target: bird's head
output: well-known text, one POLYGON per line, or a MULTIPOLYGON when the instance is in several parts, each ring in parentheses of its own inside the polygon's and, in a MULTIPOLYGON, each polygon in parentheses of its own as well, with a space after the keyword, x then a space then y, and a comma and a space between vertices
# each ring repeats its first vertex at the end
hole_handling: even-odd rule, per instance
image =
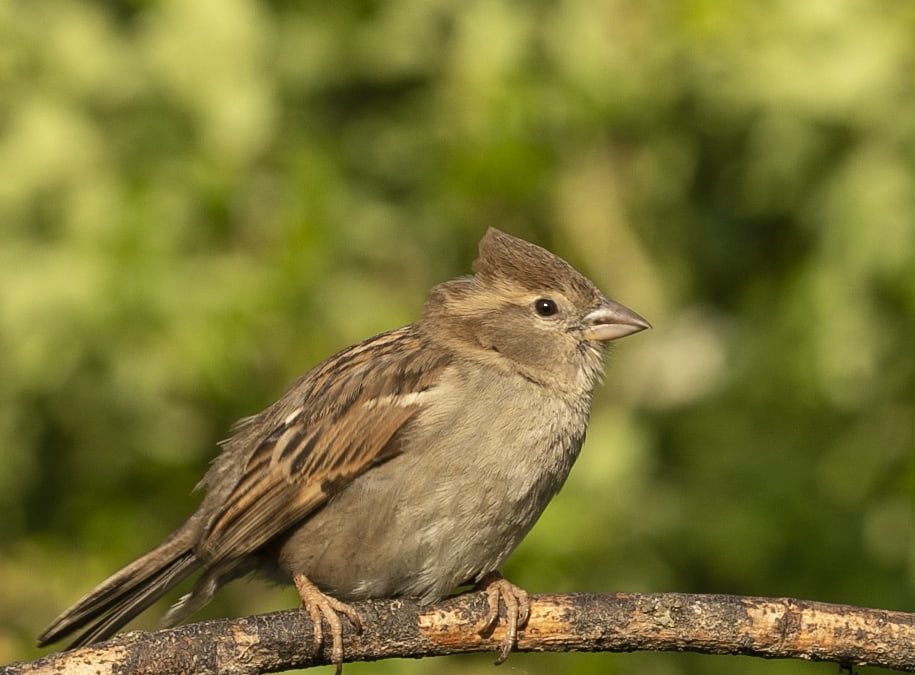
POLYGON ((608 342, 651 327, 649 323, 635 312, 605 297, 594 284, 559 257, 531 243, 490 228, 479 243, 479 256, 473 266, 474 275, 445 282, 433 288, 425 308, 423 324, 437 339, 446 341, 462 352, 507 368, 514 368, 527 377, 567 390, 590 390, 601 375, 605 348, 608 342))

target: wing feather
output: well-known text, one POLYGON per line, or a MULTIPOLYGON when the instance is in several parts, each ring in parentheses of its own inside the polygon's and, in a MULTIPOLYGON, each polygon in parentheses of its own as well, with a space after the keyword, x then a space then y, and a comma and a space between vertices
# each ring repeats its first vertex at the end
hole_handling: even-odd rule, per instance
POLYGON ((446 354, 427 352, 410 326, 369 340, 333 356, 296 385, 274 408, 263 412, 266 430, 258 435, 235 486, 213 512, 199 544, 199 553, 211 565, 245 557, 312 513, 361 473, 401 452, 403 434, 424 404, 424 399, 450 361, 446 354))

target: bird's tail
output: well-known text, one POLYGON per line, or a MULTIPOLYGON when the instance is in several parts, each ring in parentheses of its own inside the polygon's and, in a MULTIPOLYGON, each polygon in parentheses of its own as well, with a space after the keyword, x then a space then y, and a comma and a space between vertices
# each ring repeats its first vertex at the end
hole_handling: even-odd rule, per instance
POLYGON ((106 639, 151 605, 197 569, 201 564, 191 549, 193 538, 186 528, 181 528, 159 546, 122 569, 104 581, 73 606, 61 614, 39 637, 38 646, 45 646, 78 631, 82 631, 69 647, 73 648, 106 639))

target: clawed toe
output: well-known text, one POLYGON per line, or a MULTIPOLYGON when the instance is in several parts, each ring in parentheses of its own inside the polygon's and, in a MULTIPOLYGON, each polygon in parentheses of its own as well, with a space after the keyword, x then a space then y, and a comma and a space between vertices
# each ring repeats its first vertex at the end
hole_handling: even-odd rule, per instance
POLYGON ((517 644, 518 630, 525 626, 530 616, 530 600, 527 592, 503 578, 500 573, 492 573, 483 578, 477 586, 486 591, 488 610, 486 615, 477 627, 478 634, 485 636, 490 634, 498 624, 500 605, 504 605, 506 612, 506 632, 495 664, 499 665, 507 659, 511 651, 517 644))
POLYGON ((330 630, 332 640, 331 651, 331 662, 336 665, 336 671, 337 675, 341 674, 344 655, 343 649, 341 613, 349 620, 358 634, 362 631, 362 624, 358 613, 349 605, 339 601, 323 593, 303 575, 294 575, 293 580, 305 609, 309 614, 313 628, 314 654, 319 653, 324 641, 323 623, 327 623, 330 630))

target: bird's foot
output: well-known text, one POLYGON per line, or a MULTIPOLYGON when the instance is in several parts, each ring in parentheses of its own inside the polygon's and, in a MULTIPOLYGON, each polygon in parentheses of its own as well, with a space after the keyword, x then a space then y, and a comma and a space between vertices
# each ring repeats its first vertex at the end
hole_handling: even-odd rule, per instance
POLYGON ((483 577, 477 584, 477 588, 485 591, 489 608, 487 614, 477 628, 477 633, 484 636, 488 635, 493 631, 499 620, 500 604, 504 605, 506 612, 506 630, 499 656, 495 662, 496 666, 503 663, 517 643, 518 630, 526 625, 530 615, 530 603, 529 594, 524 590, 508 581, 498 572, 493 572, 483 577))
POLYGON ((358 634, 362 631, 362 625, 358 613, 349 605, 339 601, 323 593, 309 580, 303 574, 294 574, 293 580, 304 607, 309 614, 313 627, 314 650, 315 654, 319 652, 324 640, 323 622, 326 621, 330 629, 332 640, 331 662, 336 665, 336 674, 341 675, 343 660, 342 623, 339 614, 343 614, 350 622, 358 634))

